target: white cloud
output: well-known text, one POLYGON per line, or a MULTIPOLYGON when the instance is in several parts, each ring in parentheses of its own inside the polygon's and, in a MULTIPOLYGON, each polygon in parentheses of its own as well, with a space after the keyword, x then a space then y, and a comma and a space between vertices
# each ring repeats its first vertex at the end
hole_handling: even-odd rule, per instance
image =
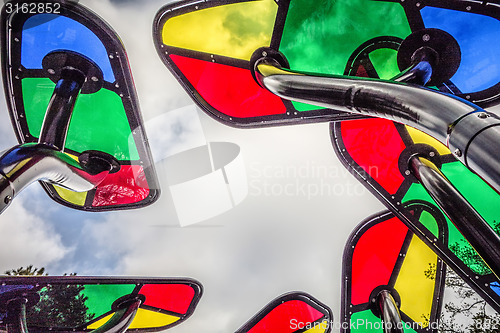
POLYGON ((36 267, 46 267, 62 259, 73 250, 63 245, 61 237, 53 227, 36 214, 30 206, 28 201, 23 200, 24 198, 18 197, 12 204, 0 217, 0 272, 32 264, 36 267))

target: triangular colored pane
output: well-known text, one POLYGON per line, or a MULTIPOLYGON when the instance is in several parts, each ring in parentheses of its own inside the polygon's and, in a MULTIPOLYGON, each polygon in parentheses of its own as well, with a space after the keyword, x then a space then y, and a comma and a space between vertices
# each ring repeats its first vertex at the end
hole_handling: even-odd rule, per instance
POLYGON ((295 292, 283 295, 274 300, 265 307, 256 315, 235 332, 240 333, 266 333, 279 332, 286 333, 311 332, 318 333, 316 332, 326 333, 331 331, 332 315, 330 309, 316 300, 312 296, 302 293, 295 292))
MULTIPOLYGON (((418 322, 425 318, 430 318, 433 305, 435 289, 435 281, 427 277, 425 274, 432 264, 436 263, 436 254, 417 237, 413 235, 400 271, 394 287, 399 293, 401 299, 406 301, 401 303, 401 310, 411 318, 414 322, 418 322)), ((423 326, 429 323, 422 322, 423 326)))
POLYGON ((148 285, 144 285, 139 292, 146 297, 144 305, 153 307, 176 313, 183 314, 187 313, 187 312, 190 307, 195 296, 195 291, 191 286, 182 284, 167 284, 163 285, 155 284, 150 284, 148 285))
POLYGON ((144 309, 139 309, 134 319, 128 329, 149 328, 153 328, 166 327, 171 325, 175 323, 181 319, 179 317, 157 312, 152 311, 144 309))
POLYGON ((278 6, 274 0, 251 1, 239 2, 224 6, 209 7, 174 17, 166 21, 162 29, 162 40, 165 45, 240 59, 248 60, 257 48, 270 45, 278 6))
POLYGON ((279 332, 292 332, 294 331, 290 326, 290 320, 293 320, 299 323, 311 323, 323 317, 323 314, 307 304, 300 301, 295 300, 283 303, 269 313, 255 326, 248 333, 279 332))
POLYGON ((394 266, 399 258, 400 253, 400 249, 404 242, 407 235, 408 229, 396 218, 392 218, 385 223, 376 225, 369 229, 364 234, 358 241, 355 249, 353 253, 352 264, 352 282, 353 288, 351 296, 354 305, 368 302, 372 291, 376 286, 388 284, 392 274, 394 266), (388 234, 392 234, 392 242, 388 242, 384 241, 388 234))
POLYGON ((239 68, 176 55, 171 55, 172 61, 178 66, 192 86, 196 89, 203 99, 228 116, 241 118, 282 114, 286 113, 286 108, 280 98, 275 96, 258 85, 253 78, 249 70, 239 68), (234 108, 236 104, 239 108, 234 108))
POLYGON ((132 294, 135 288, 135 284, 105 284, 99 285, 95 284, 90 284, 85 286, 85 290, 81 293, 87 297, 86 305, 89 309, 89 312, 93 313, 98 317, 110 311, 111 311, 112 305, 114 301, 126 295, 132 294))
POLYGON ((397 130, 393 122, 382 119, 369 119, 367 120, 351 121, 342 123, 343 139, 345 147, 353 160, 363 168, 364 172, 368 174, 385 187, 390 194, 394 194, 401 185, 404 179, 398 167, 398 161, 401 154, 406 147, 397 130))

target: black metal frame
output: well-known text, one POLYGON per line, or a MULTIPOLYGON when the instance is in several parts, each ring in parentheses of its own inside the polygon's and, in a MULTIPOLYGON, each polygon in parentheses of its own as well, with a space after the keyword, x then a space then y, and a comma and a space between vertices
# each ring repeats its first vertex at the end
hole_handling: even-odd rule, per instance
MULTIPOLYGON (((142 308, 178 317, 181 318, 172 324, 162 327, 149 329, 145 330, 141 329, 129 329, 126 331, 139 333, 144 332, 153 332, 162 331, 177 326, 189 318, 194 312, 203 294, 203 287, 201 283, 196 280, 189 278, 153 278, 131 277, 91 277, 69 276, 61 276, 57 277, 51 276, 29 276, 31 277, 16 276, 12 277, 3 275, 0 279, 0 284, 5 285, 30 285, 34 286, 33 290, 37 291, 46 286, 53 285, 65 285, 69 284, 76 285, 100 285, 105 284, 109 285, 116 284, 135 284, 136 286, 131 294, 127 296, 127 300, 138 298, 142 298, 139 292, 142 286, 146 284, 184 284, 190 286, 195 292, 195 294, 189 308, 185 314, 174 313, 144 305, 139 306, 142 308)), ((110 309, 110 311, 91 321, 82 326, 69 330, 72 332, 92 332, 84 328, 98 321, 116 311, 118 309, 110 309)), ((50 328, 44 328, 42 329, 57 332, 70 332, 66 329, 50 328)), ((119 320, 118 325, 124 323, 119 320)), ((120 308, 118 303, 114 305, 120 308)), ((116 317, 113 321, 115 323, 116 317)))
MULTIPOLYGON (((377 302, 377 295, 384 290, 390 291, 392 295, 400 305, 401 303, 398 293, 394 289, 394 285, 403 263, 404 257, 399 257, 389 281, 389 285, 385 286, 380 286, 373 290, 371 300, 375 299, 375 304, 371 301, 366 303, 350 307, 351 292, 350 285, 352 277, 352 259, 355 245, 368 229, 374 226, 397 216, 391 212, 386 211, 371 216, 366 219, 357 226, 352 232, 345 245, 342 262, 342 288, 341 321, 350 323, 350 313, 357 311, 371 310, 377 317, 381 315, 377 302)), ((439 319, 443 302, 444 286, 446 267, 441 258, 438 258, 436 269, 436 286, 433 297, 434 301, 429 322, 433 322, 439 319)), ((440 240, 447 239, 447 229, 440 212, 437 211, 425 203, 416 201, 407 204, 407 208, 412 210, 415 216, 419 216, 424 211, 429 213, 436 219, 438 226, 440 240)), ((417 236, 422 239, 422 234, 416 233, 409 229, 400 252, 405 254, 408 249, 413 235, 417 236)), ((408 322, 413 321, 404 313, 401 313, 401 320, 408 322)), ((351 331, 349 326, 340 328, 342 333, 348 333, 351 331)), ((435 236, 429 233, 428 237, 436 238, 435 236)), ((426 328, 421 332, 430 332, 426 328)))
MULTIPOLYGON (((164 6, 158 12, 153 23, 153 37, 158 54, 162 60, 191 97, 203 111, 216 120, 230 126, 244 128, 275 126, 355 119, 363 118, 367 116, 351 113, 347 110, 340 110, 335 108, 314 110, 305 112, 297 112, 289 101, 282 99, 287 108, 287 113, 278 115, 242 118, 228 116, 222 113, 207 103, 185 77, 168 55, 173 54, 181 55, 228 65, 249 70, 249 62, 237 59, 173 47, 163 44, 161 36, 162 27, 167 20, 173 17, 207 8, 242 2, 246 0, 212 0, 206 1, 192 0, 179 2, 164 6)), ((485 3, 451 0, 435 0, 413 1, 385 0, 391 2, 399 3, 406 13, 411 30, 416 31, 425 28, 419 11, 426 6, 430 6, 480 14, 495 18, 500 20, 500 2, 495 0, 485 3)), ((441 91, 463 98, 480 106, 484 107, 498 104, 500 97, 500 83, 482 91, 471 93, 461 93, 448 81, 444 84, 438 86, 441 91)), ((291 0, 281 0, 276 3, 279 7, 270 46, 271 49, 278 50, 288 10, 291 0)), ((397 42, 397 38, 386 36, 388 42, 397 42)), ((348 63, 344 74, 348 76, 349 67, 348 63)), ((351 58, 355 57, 356 50, 351 58)))
MULTIPOLYGON (((398 190, 395 194, 391 195, 359 165, 353 160, 342 141, 341 122, 331 122, 330 129, 332 144, 337 155, 341 162, 350 173, 402 221, 421 239, 452 269, 469 285, 497 311, 500 312, 500 296, 487 286, 494 282, 498 282, 497 278, 492 274, 488 275, 480 275, 475 273, 450 250, 447 243, 444 243, 435 238, 427 229, 409 210, 402 207, 402 200, 404 195, 409 189, 412 183, 418 181, 412 174, 408 175, 402 173, 407 179, 398 190)), ((446 221, 444 215, 434 206, 426 202, 422 201, 418 202, 434 212, 433 216, 441 216, 439 225, 446 228, 446 221)), ((434 155, 436 158, 434 162, 439 166, 442 163, 457 161, 452 154, 438 156, 436 151, 434 155)), ((426 145, 414 145, 412 149, 409 153, 413 154, 417 153, 428 156, 429 152, 426 145)), ((403 125, 395 123, 396 128, 407 143, 412 141, 403 125)), ((403 159, 405 164, 400 166, 400 170, 408 170, 407 158, 403 159)), ((446 232, 444 239, 448 239, 448 229, 446 232)))
POLYGON ((327 320, 327 327, 324 333, 329 333, 332 331, 333 315, 331 309, 307 293, 301 292, 291 292, 282 295, 272 301, 267 305, 235 332, 236 333, 245 333, 249 331, 259 322, 273 310, 283 303, 296 300, 304 302, 323 314, 323 317, 311 324, 315 324, 319 325, 327 320))

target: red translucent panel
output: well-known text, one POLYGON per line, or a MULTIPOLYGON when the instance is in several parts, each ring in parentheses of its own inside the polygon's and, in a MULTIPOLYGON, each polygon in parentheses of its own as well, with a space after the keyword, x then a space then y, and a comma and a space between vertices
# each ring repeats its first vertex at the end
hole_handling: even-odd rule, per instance
POLYGON ((146 298, 144 305, 153 307, 181 314, 187 313, 195 295, 195 291, 191 286, 182 284, 147 284, 142 287, 139 293, 145 296, 146 298))
POLYGON ((289 323, 293 322, 302 323, 305 325, 312 323, 322 318, 325 315, 303 301, 293 300, 281 304, 275 308, 253 327, 247 333, 274 333, 278 332, 283 333, 291 333, 297 330, 289 323))
POLYGON ((341 124, 342 139, 348 152, 356 163, 361 167, 375 180, 385 189, 391 194, 394 194, 404 181, 404 177, 401 174, 398 168, 398 164, 399 156, 405 148, 405 145, 392 121, 381 119, 365 119, 367 120, 346 121, 341 124))
POLYGON ((352 264, 352 281, 351 300, 352 304, 356 305, 368 302, 371 292, 377 287, 381 285, 388 285, 390 278, 395 266, 408 231, 408 229, 398 218, 393 218, 385 222, 374 226, 367 230, 359 240, 353 253, 352 264), (389 234, 391 241, 387 241, 389 234))
POLYGON ((282 114, 286 113, 286 108, 281 99, 262 88, 257 84, 251 74, 250 70, 176 55, 170 55, 170 57, 192 85, 206 102, 219 111, 229 116, 242 118, 282 114))
POLYGON ((108 175, 101 184, 97 187, 94 199, 92 205, 96 207, 111 205, 129 204, 139 202, 147 198, 150 192, 144 171, 142 166, 132 165, 122 165, 120 171, 116 173, 108 175))

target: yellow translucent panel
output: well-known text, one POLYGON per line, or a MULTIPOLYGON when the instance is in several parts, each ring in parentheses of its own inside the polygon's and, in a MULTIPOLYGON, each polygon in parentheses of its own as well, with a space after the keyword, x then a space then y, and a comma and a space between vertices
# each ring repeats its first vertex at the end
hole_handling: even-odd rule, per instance
POLYGON ((176 322, 181 318, 161 313, 147 310, 140 308, 137 313, 136 316, 128 329, 151 327, 150 328, 167 326, 176 322))
POLYGON ((437 150, 439 154, 444 155, 450 154, 451 153, 449 149, 443 144, 430 136, 420 131, 408 126, 406 126, 407 129, 414 143, 417 144, 422 143, 420 144, 425 144, 429 145, 433 147, 437 150))
POLYGON ((434 290, 434 280, 426 277, 425 272, 429 269, 429 265, 437 263, 437 257, 431 249, 417 237, 413 236, 407 253, 396 282, 395 287, 401 298, 401 310, 410 317, 414 322, 425 323, 424 317, 429 318, 431 313, 434 290))
MULTIPOLYGON (((54 186, 54 187, 59 196, 64 200, 72 204, 79 206, 84 206, 87 196, 87 192, 75 192, 64 188, 59 186, 54 186)), ((65 154, 67 155, 76 161, 78 161, 78 157, 67 153, 65 154)))
POLYGON ((113 312, 112 314, 108 315, 97 321, 88 326, 87 329, 93 330, 98 328, 105 324, 114 314, 113 312))
POLYGON ((248 60, 257 48, 270 45, 274 25, 278 7, 273 0, 259 0, 236 3, 204 9, 171 18, 165 24, 162 30, 163 43, 170 46, 241 59, 248 60))
MULTIPOLYGON (((168 315, 163 313, 151 311, 140 308, 137 312, 134 319, 128 329, 151 328, 155 328, 167 326, 176 322, 181 318, 174 316, 168 315)), ((114 314, 114 313, 103 318, 88 326, 87 328, 92 330, 100 327, 106 323, 114 314)))
POLYGON ((72 204, 79 206, 84 206, 87 196, 87 192, 75 192, 58 186, 54 186, 55 189, 59 196, 64 200, 72 204))
POLYGON ((324 333, 328 329, 328 325, 329 325, 328 321, 324 321, 321 323, 315 323, 315 325, 311 328, 305 331, 304 333, 324 333))

